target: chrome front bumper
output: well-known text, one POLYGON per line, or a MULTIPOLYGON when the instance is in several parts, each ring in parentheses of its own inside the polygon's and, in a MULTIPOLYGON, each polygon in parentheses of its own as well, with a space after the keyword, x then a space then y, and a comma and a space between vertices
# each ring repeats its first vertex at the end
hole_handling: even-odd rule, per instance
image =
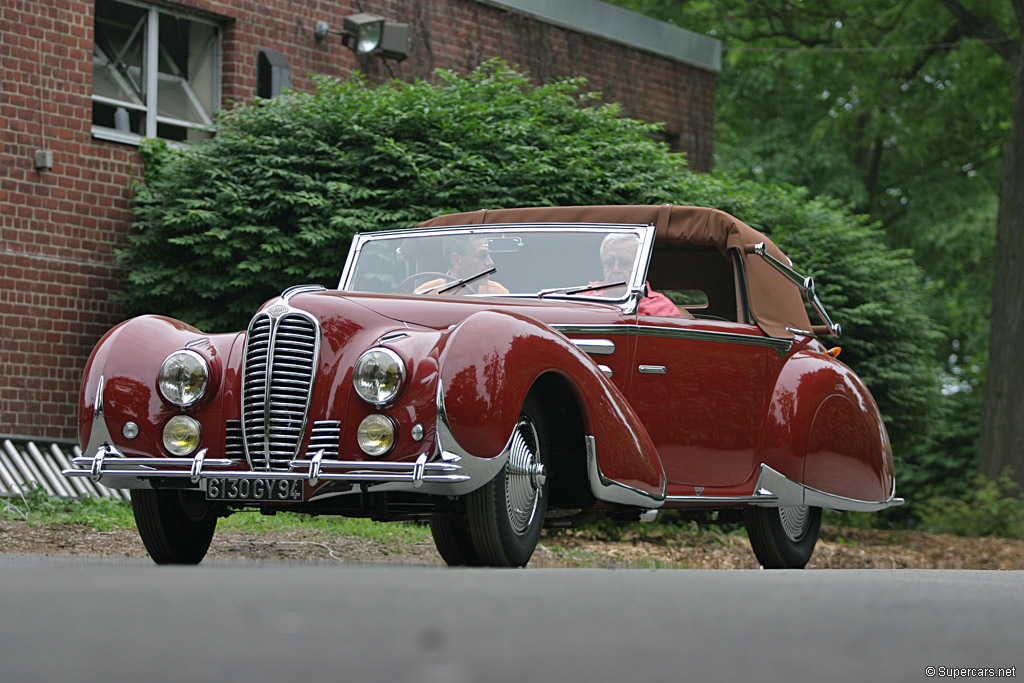
POLYGON ((449 453, 442 454, 442 461, 428 463, 428 454, 422 454, 413 462, 377 462, 324 459, 321 452, 309 460, 294 460, 289 463, 290 471, 264 471, 245 469, 247 463, 243 459, 207 458, 207 449, 202 449, 192 458, 128 458, 110 444, 103 444, 91 455, 72 459, 72 467, 61 472, 67 477, 87 477, 108 487, 121 488, 151 488, 153 479, 187 479, 202 489, 205 480, 210 478, 284 480, 304 480, 314 487, 322 481, 368 484, 374 489, 383 490, 378 485, 397 484, 387 489, 432 492, 439 488, 445 492, 461 490, 473 477, 461 463, 462 458, 449 453))
MULTIPOLYGON (((101 376, 95 402, 92 434, 83 456, 72 459, 73 467, 61 471, 67 477, 87 477, 110 488, 153 488, 153 480, 188 478, 193 486, 205 489, 205 480, 214 478, 280 480, 306 480, 313 487, 322 482, 336 482, 360 485, 351 491, 402 491, 439 495, 464 495, 492 480, 508 461, 514 430, 503 450, 492 458, 477 457, 465 450, 454 437, 447 417, 440 382, 437 395, 438 415, 435 446, 431 452, 423 452, 412 462, 370 461, 349 461, 324 459, 322 450, 311 458, 289 461, 289 470, 254 470, 243 458, 207 458, 208 449, 203 448, 192 457, 127 457, 112 444, 103 409, 103 380, 101 376)), ((334 487, 325 495, 340 495, 350 491, 339 491, 334 487)), ((308 500, 318 498, 316 491, 308 500)))

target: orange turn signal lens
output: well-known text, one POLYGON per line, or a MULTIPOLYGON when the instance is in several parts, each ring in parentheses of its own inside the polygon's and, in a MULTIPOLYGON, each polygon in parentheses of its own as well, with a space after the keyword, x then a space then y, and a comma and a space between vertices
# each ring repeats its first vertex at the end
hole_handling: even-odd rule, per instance
POLYGON ((828 350, 828 353, 835 358, 838 358, 842 350, 842 347, 837 346, 828 350))

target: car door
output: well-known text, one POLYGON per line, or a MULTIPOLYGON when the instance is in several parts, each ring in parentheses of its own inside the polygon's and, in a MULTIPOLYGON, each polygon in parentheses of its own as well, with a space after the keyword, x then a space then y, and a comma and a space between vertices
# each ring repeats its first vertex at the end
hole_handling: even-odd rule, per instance
POLYGON ((669 482, 707 487, 736 485, 746 480, 755 466, 756 452, 765 406, 767 360, 764 334, 756 326, 707 320, 638 316, 636 347, 629 391, 630 402, 642 419, 658 450, 669 482))

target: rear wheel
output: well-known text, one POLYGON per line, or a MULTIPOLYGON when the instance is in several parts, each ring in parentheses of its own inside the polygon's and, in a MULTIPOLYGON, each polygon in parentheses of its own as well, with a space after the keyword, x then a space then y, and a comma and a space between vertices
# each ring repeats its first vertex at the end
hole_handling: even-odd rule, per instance
POLYGON ((547 504, 547 479, 544 459, 546 448, 546 425, 540 402, 531 395, 524 405, 512 437, 508 461, 494 479, 467 496, 467 524, 473 547, 481 565, 509 567, 525 566, 533 554, 542 531, 547 504))
POLYGON ((217 517, 205 500, 202 492, 170 489, 132 489, 131 494, 132 508, 140 535, 149 554, 157 564, 198 564, 208 551, 215 530, 217 517))
POLYGON ((803 568, 809 560, 815 548, 821 521, 821 508, 808 506, 762 507, 751 506, 745 510, 745 518, 748 535, 752 548, 758 560, 764 568, 803 568))

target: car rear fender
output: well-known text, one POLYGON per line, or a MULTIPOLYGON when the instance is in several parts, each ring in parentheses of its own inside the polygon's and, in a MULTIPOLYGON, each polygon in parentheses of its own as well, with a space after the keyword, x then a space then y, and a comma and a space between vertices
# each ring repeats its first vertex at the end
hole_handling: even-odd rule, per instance
POLYGON ((839 497, 859 501, 881 502, 890 499, 894 490, 893 461, 891 447, 877 406, 869 391, 852 370, 826 353, 808 350, 797 352, 787 360, 777 379, 765 418, 765 434, 762 446, 762 461, 784 476, 809 488, 839 497))

